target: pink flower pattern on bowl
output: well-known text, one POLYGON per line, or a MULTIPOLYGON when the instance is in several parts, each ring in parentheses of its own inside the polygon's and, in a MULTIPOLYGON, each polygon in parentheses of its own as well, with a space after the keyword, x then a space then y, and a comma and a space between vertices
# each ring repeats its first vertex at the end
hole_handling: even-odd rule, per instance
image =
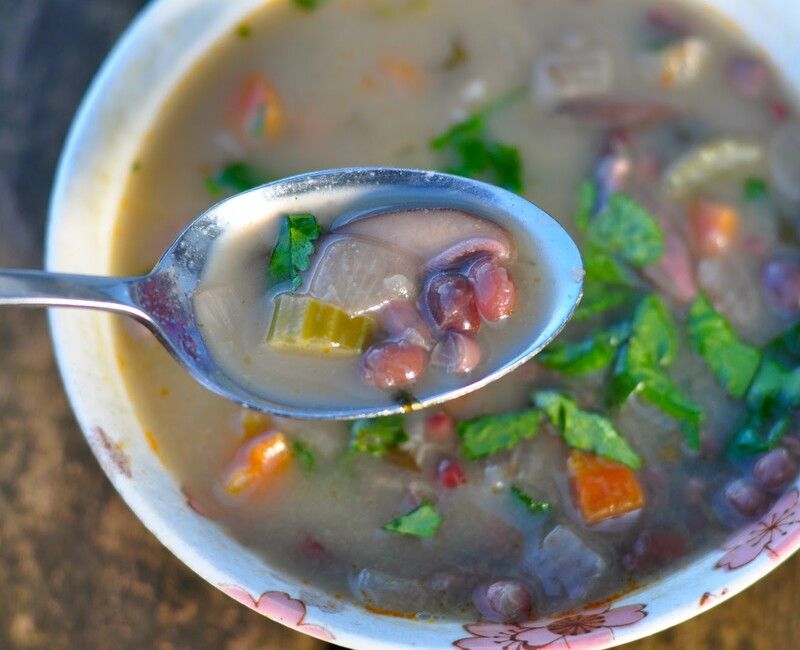
POLYGON ((784 551, 788 553, 797 548, 797 544, 800 540, 800 491, 795 487, 782 496, 768 513, 757 522, 734 535, 722 548, 727 552, 717 562, 714 568, 724 568, 728 570, 734 570, 747 565, 766 551, 770 558, 778 559, 784 551))
POLYGON ((614 628, 630 626, 647 616, 646 605, 638 604, 613 608, 610 604, 602 607, 585 610, 581 612, 540 619, 516 625, 512 624, 478 623, 464 626, 474 636, 456 641, 453 645, 464 650, 531 650, 541 648, 552 650, 576 650, 603 647, 614 640, 614 628))
POLYGON ((241 587, 223 584, 219 585, 219 589, 242 604, 273 620, 298 631, 325 641, 333 641, 336 637, 324 627, 303 622, 307 612, 305 604, 301 600, 292 598, 284 592, 272 591, 263 592, 257 600, 241 587))

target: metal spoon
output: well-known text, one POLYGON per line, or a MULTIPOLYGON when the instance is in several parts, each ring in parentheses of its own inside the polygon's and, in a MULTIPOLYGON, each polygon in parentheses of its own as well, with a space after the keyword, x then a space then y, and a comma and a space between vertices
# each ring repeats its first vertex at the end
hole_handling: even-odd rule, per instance
POLYGON ((354 168, 314 172, 280 180, 226 199, 199 216, 176 239, 150 273, 142 277, 99 277, 17 270, 0 271, 0 304, 98 309, 132 316, 151 330, 178 362, 201 384, 212 391, 244 406, 283 416, 322 419, 350 419, 392 414, 427 407, 464 395, 507 374, 537 354, 567 323, 582 294, 583 263, 575 243, 557 222, 532 203, 511 192, 478 181, 430 171, 383 168, 354 168), (389 208, 426 207, 450 207, 492 220, 514 234, 519 250, 536 250, 537 262, 553 281, 551 309, 544 327, 537 328, 519 354, 475 378, 473 382, 411 403, 396 401, 387 393, 385 404, 366 408, 343 404, 335 409, 308 404, 302 408, 266 394, 257 393, 224 371, 211 356, 199 328, 192 301, 215 241, 253 215, 280 218, 288 212, 312 212, 320 208, 340 214, 355 214, 389 208))

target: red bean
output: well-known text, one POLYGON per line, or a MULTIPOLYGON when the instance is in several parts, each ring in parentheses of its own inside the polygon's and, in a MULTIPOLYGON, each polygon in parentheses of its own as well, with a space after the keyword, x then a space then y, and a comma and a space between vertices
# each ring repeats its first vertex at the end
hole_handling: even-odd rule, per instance
POLYGON ((471 283, 463 275, 453 272, 437 274, 428 282, 425 293, 426 304, 433 321, 439 328, 445 331, 453 331, 465 333, 477 333, 480 327, 480 316, 476 305, 474 293, 471 283))
POLYGON ((414 383, 423 374, 427 360, 427 353, 422 347, 406 342, 390 342, 377 343, 369 348, 361 358, 360 368, 363 381, 380 389, 387 390, 406 387, 414 383))
POLYGON ((450 415, 443 411, 438 411, 427 417, 424 424, 424 430, 425 438, 432 442, 439 442, 446 443, 455 440, 455 424, 453 419, 450 415))
POLYGON ((413 343, 428 350, 433 347, 434 341, 431 329, 424 320, 414 304, 408 301, 394 300, 387 305, 381 312, 380 316, 382 328, 392 337, 413 343))
POLYGON ((768 66, 761 60, 755 57, 742 55, 733 57, 728 61, 726 71, 728 80, 731 85, 740 95, 752 99, 758 99, 763 95, 769 82, 770 74, 768 66))
POLYGON ((753 471, 753 475, 757 483, 764 488, 770 490, 777 490, 787 485, 797 474, 798 469, 796 464, 791 458, 787 450, 779 448, 773 450, 761 457, 754 467, 753 471))
POLYGON ((776 310, 788 316, 800 314, 800 264, 795 260, 783 258, 776 258, 766 264, 762 273, 762 281, 771 303, 776 310))
POLYGON ((432 365, 443 368, 449 374, 466 374, 470 372, 481 362, 481 349, 478 343, 474 338, 455 332, 447 332, 435 346, 431 356, 432 365))
POLYGON ((640 572, 660 568, 685 555, 688 551, 688 545, 686 537, 678 532, 666 530, 667 531, 645 531, 640 534, 629 551, 623 555, 622 560, 623 564, 627 570, 640 572))
POLYGON ((525 619, 531 612, 531 598, 525 586, 516 580, 504 579, 485 585, 478 586, 473 593, 473 602, 476 608, 483 618, 489 621, 499 623, 512 622, 525 619))
POLYGON ((742 479, 739 479, 729 484, 725 491, 725 496, 728 502, 737 513, 747 518, 751 518, 761 513, 766 509, 767 501, 767 495, 758 487, 742 479))
POLYGON ((500 321, 511 315, 515 308, 517 299, 516 285, 507 270, 491 258, 484 258, 477 261, 471 266, 468 275, 474 289, 476 306, 481 316, 490 323, 500 321))
POLYGON ((444 489, 454 489, 467 482, 466 475, 458 462, 449 458, 445 458, 440 461, 437 467, 437 481, 444 489))

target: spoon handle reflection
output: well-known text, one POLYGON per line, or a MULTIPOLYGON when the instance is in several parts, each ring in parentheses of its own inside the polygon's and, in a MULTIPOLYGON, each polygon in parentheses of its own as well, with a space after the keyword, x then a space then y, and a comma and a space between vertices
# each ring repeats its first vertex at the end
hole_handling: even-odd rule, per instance
POLYGON ((0 270, 0 305, 11 305, 53 307, 68 307, 94 309, 121 313, 141 318, 143 314, 141 309, 135 305, 131 297, 130 288, 138 278, 122 278, 64 274, 25 270, 0 270))

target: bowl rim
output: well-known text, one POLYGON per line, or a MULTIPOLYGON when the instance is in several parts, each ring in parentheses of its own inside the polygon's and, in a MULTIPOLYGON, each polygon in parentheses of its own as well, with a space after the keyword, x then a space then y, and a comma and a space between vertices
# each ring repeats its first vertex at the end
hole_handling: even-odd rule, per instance
MULTIPOLYGON (((637 625, 609 627, 611 634, 579 646, 583 648, 607 648, 648 636, 684 621, 730 598, 758 580, 800 548, 800 524, 797 532, 779 554, 762 553, 743 565, 711 574, 731 552, 729 548, 720 559, 719 552, 712 551, 615 601, 612 608, 635 607, 640 600, 649 599, 645 607, 652 607, 637 625), (679 578, 707 575, 701 594, 685 593, 696 581, 679 578), (685 590, 680 597, 671 596, 679 589, 685 590), (666 606, 652 608, 657 601, 666 606)), ((140 54, 138 43, 144 36, 191 4, 213 6, 216 0, 153 0, 137 16, 120 37, 93 80, 74 118, 59 160, 48 212, 44 266, 49 270, 64 269, 65 261, 59 248, 71 227, 66 206, 83 174, 98 175, 91 165, 92 145, 89 141, 99 116, 107 107, 105 93, 121 69, 140 54)), ((93 399, 81 390, 83 369, 74 363, 68 352, 72 343, 65 313, 49 310, 49 321, 56 361, 67 395, 83 434, 115 488, 146 528, 189 568, 217 588, 225 588, 228 570, 220 570, 202 549, 171 521, 160 514, 141 483, 121 475, 108 461, 106 439, 98 440, 93 410, 97 408, 93 399)), ((423 621, 406 621, 362 611, 363 621, 355 626, 349 620, 351 612, 330 612, 290 597, 290 601, 299 602, 313 617, 336 635, 336 643, 355 648, 405 648, 423 621)), ((280 614, 260 607, 254 591, 245 604, 302 632, 321 637, 318 626, 303 622, 303 617, 293 622, 280 614)), ((447 647, 473 631, 461 621, 451 621, 435 633, 437 646, 447 647)), ((236 9, 229 12, 228 28, 259 7, 273 0, 235 0, 236 9)), ((189 69, 227 31, 220 26, 214 35, 198 42, 193 55, 185 54, 189 69)), ((521 628, 506 625, 498 634, 517 634, 521 628)), ((726 7, 736 0, 713 0, 715 6, 726 7)), ((285 581, 299 589, 305 589, 298 578, 285 581)), ((134 139, 140 144, 146 132, 145 128, 134 139)), ((418 645, 419 638, 412 638, 410 645, 418 645)), ((712 0, 693 0, 704 4, 712 0)), ((154 108, 157 114, 163 102, 154 108)))

